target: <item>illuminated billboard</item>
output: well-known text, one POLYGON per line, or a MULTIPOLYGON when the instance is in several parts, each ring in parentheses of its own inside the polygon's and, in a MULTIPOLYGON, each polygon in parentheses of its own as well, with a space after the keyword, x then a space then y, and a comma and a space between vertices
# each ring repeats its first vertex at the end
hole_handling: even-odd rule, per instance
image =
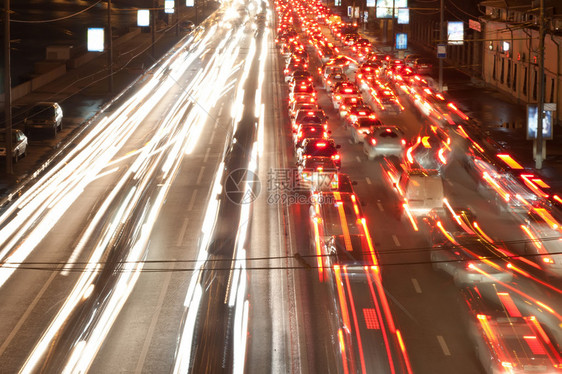
POLYGON ((397 17, 399 8, 407 8, 408 4, 407 0, 377 0, 376 9, 376 18, 392 18, 392 14, 393 4, 395 8, 394 17, 397 17))
POLYGON ((147 9, 139 9, 137 13, 137 26, 141 27, 145 27, 150 25, 150 11, 147 9))
POLYGON ((165 13, 171 14, 169 13, 174 13, 175 0, 165 0, 164 6, 165 5, 164 9, 165 13))
POLYGON ((396 43, 395 48, 398 50, 404 50, 408 48, 407 43, 407 34, 405 33, 396 33, 396 43))
POLYGON ((409 16, 410 16, 408 8, 400 8, 398 9, 397 18, 397 23, 400 24, 409 24, 409 16))
POLYGON ((462 45, 464 41, 464 23, 461 21, 449 21, 447 26, 448 44, 451 45, 462 45))
MULTIPOLYGON (((538 108, 536 104, 534 105, 527 105, 527 139, 537 139, 538 115, 538 108)), ((553 136, 552 131, 552 111, 543 111, 544 115, 542 119, 543 127, 542 131, 543 135, 543 140, 552 139, 553 136)))
POLYGON ((104 28, 88 28, 87 35, 87 47, 88 51, 99 52, 104 52, 104 28))

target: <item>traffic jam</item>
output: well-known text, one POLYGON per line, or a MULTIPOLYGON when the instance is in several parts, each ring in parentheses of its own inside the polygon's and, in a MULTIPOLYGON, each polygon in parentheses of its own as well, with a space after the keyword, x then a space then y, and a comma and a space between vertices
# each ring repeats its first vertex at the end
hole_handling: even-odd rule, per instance
POLYGON ((277 23, 276 45, 285 65, 282 73, 287 86, 288 130, 292 135, 298 183, 310 193, 310 236, 314 248, 319 281, 329 285, 338 301, 339 323, 338 340, 344 372, 414 373, 407 350, 408 342, 395 322, 383 287, 384 269, 352 181, 342 166, 341 146, 331 137, 336 127, 349 135, 348 142, 364 152, 364 161, 381 170, 381 177, 397 203, 390 214, 415 232, 425 232, 431 247, 429 257, 432 268, 454 282, 466 308, 465 320, 481 366, 489 373, 562 373, 560 349, 562 317, 548 296, 562 293, 549 279, 562 279, 562 229, 558 212, 562 199, 551 192, 548 183, 527 170, 484 135, 469 117, 444 93, 436 89, 431 78, 431 61, 416 53, 400 58, 367 40, 355 25, 343 22, 319 1, 280 1, 276 3, 277 23), (454 162, 475 181, 478 190, 496 213, 509 215, 519 222, 519 235, 526 239, 515 245, 495 241, 470 208, 451 204, 445 188, 447 165, 454 162), (411 108, 423 125, 415 130, 400 125, 402 114, 411 108), (319 102, 329 102, 334 109, 324 110, 319 102))

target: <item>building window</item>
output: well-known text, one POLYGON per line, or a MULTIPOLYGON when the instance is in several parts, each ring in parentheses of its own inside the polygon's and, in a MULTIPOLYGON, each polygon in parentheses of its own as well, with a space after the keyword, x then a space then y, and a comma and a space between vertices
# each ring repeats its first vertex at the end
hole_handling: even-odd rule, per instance
POLYGON ((505 58, 502 57, 501 60, 501 70, 500 79, 500 83, 504 83, 504 72, 505 58))
POLYGON ((513 91, 517 91, 517 76, 518 66, 515 62, 514 64, 513 71, 513 83, 512 87, 513 91))
POLYGON ((536 69, 534 69, 533 91, 532 96, 533 100, 537 100, 537 92, 538 80, 538 76, 537 78, 538 73, 536 69))
POLYGON ((493 69, 492 76, 494 80, 497 80, 496 75, 496 63, 497 59, 495 55, 493 57, 493 69))
POLYGON ((527 95, 527 91, 528 73, 528 67, 525 67, 524 69, 523 86, 522 90, 524 95, 527 95))
POLYGON ((508 87, 510 87, 511 81, 511 73, 512 61, 510 60, 508 60, 507 65, 507 75, 506 82, 508 87))
POLYGON ((553 77, 551 80, 550 101, 548 102, 553 103, 554 101, 554 97, 555 85, 555 81, 553 77))

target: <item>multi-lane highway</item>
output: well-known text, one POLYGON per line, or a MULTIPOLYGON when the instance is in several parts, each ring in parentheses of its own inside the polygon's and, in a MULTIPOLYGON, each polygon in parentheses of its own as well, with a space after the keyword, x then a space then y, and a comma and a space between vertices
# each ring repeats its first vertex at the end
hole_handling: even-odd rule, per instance
POLYGON ((393 373, 478 373, 488 371, 553 373, 560 371, 561 307, 557 249, 551 245, 560 238, 559 214, 536 177, 517 175, 514 159, 489 153, 465 115, 426 85, 381 62, 371 82, 356 80, 359 56, 338 32, 346 27, 330 21, 328 10, 316 2, 230 1, 179 43, 143 78, 103 112, 91 129, 67 148, 65 156, 8 206, 0 217, 0 298, 0 354, 3 372, 108 372, 393 373), (319 73, 324 65, 318 52, 326 46, 351 59, 341 67, 348 81, 361 83, 359 95, 383 125, 396 125, 403 134, 400 157, 367 159, 363 144, 355 144, 319 73), (305 57, 315 95, 304 98, 318 105, 328 117, 321 147, 333 139, 338 153, 327 157, 334 167, 328 189, 304 182, 306 170, 297 170, 298 157, 306 159, 306 148, 295 152, 288 97, 298 97, 285 66, 305 57), (415 146, 428 148, 436 138, 438 151, 433 154, 436 172, 414 166, 415 146), (436 173, 444 191, 430 187, 417 200, 408 193, 436 173), (375 92, 380 82, 401 103, 389 110, 375 92), (546 238, 530 220, 534 217, 552 229, 546 238), (419 213, 418 200, 439 207, 419 213), (288 33, 300 47, 289 46, 288 33))

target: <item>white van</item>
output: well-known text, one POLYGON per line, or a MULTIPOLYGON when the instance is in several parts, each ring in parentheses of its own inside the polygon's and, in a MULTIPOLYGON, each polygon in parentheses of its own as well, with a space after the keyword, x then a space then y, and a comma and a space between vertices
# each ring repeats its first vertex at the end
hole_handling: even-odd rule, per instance
POLYGON ((443 208, 444 191, 442 178, 438 170, 426 169, 408 169, 403 171, 396 187, 403 200, 408 203, 409 208, 413 215, 418 216, 427 214, 430 210, 443 208))

